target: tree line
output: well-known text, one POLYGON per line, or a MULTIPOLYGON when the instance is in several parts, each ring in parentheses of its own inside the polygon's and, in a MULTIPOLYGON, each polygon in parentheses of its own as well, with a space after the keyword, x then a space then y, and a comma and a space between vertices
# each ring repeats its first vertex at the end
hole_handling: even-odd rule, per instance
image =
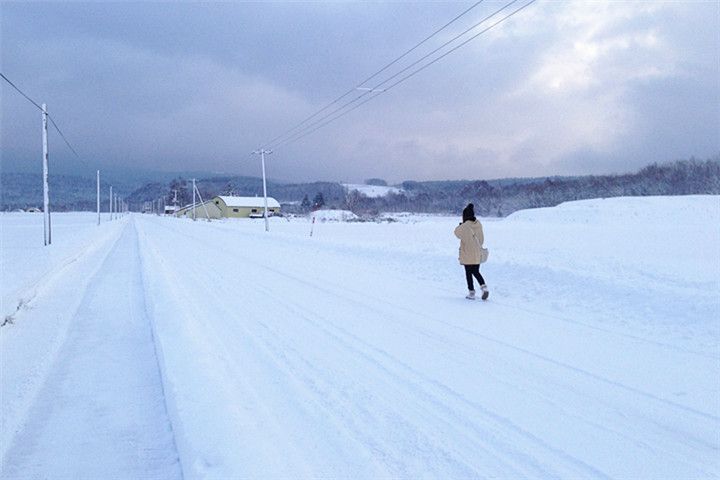
MULTIPOLYGON (((356 190, 349 190, 337 182, 285 183, 268 181, 268 193, 282 203, 282 211, 288 213, 306 213, 317 208, 346 209, 362 216, 372 216, 382 212, 443 213, 457 213, 469 202, 474 203, 476 213, 483 216, 504 216, 521 209, 553 206, 566 201, 624 196, 708 194, 720 195, 720 155, 706 160, 689 159, 662 164, 655 163, 630 174, 488 180, 444 181, 407 181, 395 186, 401 190, 397 193, 392 192, 382 197, 369 197, 356 190)), ((51 180, 51 192, 54 210, 95 210, 95 179, 55 175, 51 180)), ((40 175, 1 173, 0 208, 7 210, 37 206, 42 196, 40 175)), ((124 196, 135 211, 141 209, 144 203, 164 198, 167 205, 173 205, 177 191, 177 205, 182 206, 192 203, 192 180, 178 177, 168 183, 160 182, 147 183, 124 196)), ((260 178, 235 176, 215 176, 196 180, 198 188, 205 201, 217 195, 262 196, 262 182, 260 178)), ((383 179, 374 178, 366 181, 368 185, 388 185, 383 179)), ((102 184, 104 210, 107 185, 102 184)))

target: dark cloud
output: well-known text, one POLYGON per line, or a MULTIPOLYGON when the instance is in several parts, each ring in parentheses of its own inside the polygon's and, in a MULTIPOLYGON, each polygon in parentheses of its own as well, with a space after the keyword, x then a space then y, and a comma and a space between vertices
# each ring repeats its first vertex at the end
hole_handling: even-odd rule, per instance
MULTIPOLYGON (((623 171, 655 161, 716 154, 720 149, 719 50, 715 37, 719 7, 710 3, 664 4, 582 2, 538 3, 501 28, 481 38, 342 119, 276 152, 269 163, 270 176, 281 179, 334 179, 352 181, 381 176, 389 180, 444 178, 482 178, 623 171)), ((468 4, 442 3, 10 3, 0 3, 0 62, 3 72, 39 101, 45 101, 71 141, 91 164, 162 170, 206 170, 248 174, 259 174, 258 162, 248 153, 315 111, 463 10, 468 4)), ((0 109, 3 170, 37 163, 40 114, 4 84, 0 109)), ((56 164, 85 169, 54 137, 52 153, 56 164)), ((457 26, 460 30, 501 4, 489 1, 457 26)))

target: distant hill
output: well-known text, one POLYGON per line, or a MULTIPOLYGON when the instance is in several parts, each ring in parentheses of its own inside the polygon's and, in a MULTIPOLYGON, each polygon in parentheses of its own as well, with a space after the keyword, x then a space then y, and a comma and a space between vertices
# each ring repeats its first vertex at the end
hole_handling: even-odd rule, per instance
POLYGON ((347 202, 347 207, 356 213, 369 212, 399 211, 441 213, 451 212, 458 213, 466 203, 474 202, 476 213, 483 216, 505 216, 520 209, 554 206, 567 201, 625 196, 678 195, 699 194, 720 194, 720 156, 703 161, 694 159, 678 161, 664 164, 652 164, 635 173, 619 175, 559 177, 439 182, 403 182, 401 186, 404 192, 398 195, 391 194, 381 198, 366 198, 356 195, 347 202))
MULTIPOLYGON (((94 210, 96 206, 96 180, 88 178, 63 175, 54 175, 49 177, 48 181, 51 198, 51 211, 86 210, 94 210)), ((25 209, 33 207, 42 208, 43 204, 43 195, 42 178, 41 174, 15 173, 1 173, 0 178, 0 210, 6 210, 25 209)), ((109 188, 105 183, 101 182, 102 201, 109 202, 109 188)))
MULTIPOLYGON (((483 216, 504 216, 521 209, 550 206, 572 200, 624 196, 720 194, 720 154, 714 158, 702 161, 694 159, 650 165, 635 173, 620 175, 524 178, 448 181, 406 181, 388 188, 389 194, 382 196, 366 196, 361 188, 349 188, 337 182, 285 183, 268 180, 268 193, 283 204, 283 211, 299 213, 309 210, 319 200, 325 208, 347 209, 362 215, 372 215, 379 212, 398 211, 437 213, 457 213, 466 203, 474 202, 476 213, 483 216)), ((129 202, 132 210, 141 210, 144 203, 164 197, 168 204, 172 203, 177 191, 177 203, 182 206, 193 201, 190 175, 163 173, 157 175, 145 173, 111 177, 101 183, 102 209, 106 209, 109 182, 113 184, 115 191, 129 202)), ((50 177, 51 206, 54 211, 79 210, 94 210, 96 203, 95 178, 55 174, 50 177)), ((15 173, 1 173, 0 178, 0 210, 10 210, 42 206, 42 182, 39 174, 15 173)), ((262 180, 256 177, 201 174, 194 172, 199 190, 204 199, 217 195, 262 196, 262 180)), ((373 179, 374 184, 382 179, 373 179)))
MULTIPOLYGON (((136 191, 145 189, 149 192, 148 196, 156 198, 163 195, 167 190, 168 183, 174 178, 180 175, 201 177, 213 174, 206 172, 182 172, 124 171, 115 167, 101 171, 101 194, 102 208, 105 209, 109 198, 109 189, 111 184, 115 193, 127 199, 136 191)), ((96 179, 95 175, 54 174, 50 173, 49 186, 51 201, 51 209, 55 211, 73 211, 96 210, 96 179)), ((0 210, 6 211, 21 208, 42 207, 42 179, 40 173, 26 173, 0 172, 0 210)))

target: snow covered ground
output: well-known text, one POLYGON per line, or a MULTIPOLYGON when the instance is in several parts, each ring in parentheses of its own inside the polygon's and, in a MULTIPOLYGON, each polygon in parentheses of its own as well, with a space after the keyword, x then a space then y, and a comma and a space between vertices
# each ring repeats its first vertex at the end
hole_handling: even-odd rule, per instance
POLYGON ((363 194, 368 197, 372 198, 377 197, 384 197, 390 193, 394 193, 398 194, 404 192, 401 188, 389 186, 372 185, 360 184, 342 184, 350 191, 357 191, 363 194))
POLYGON ((1 377, 0 382, 2 478, 460 478, 719 478, 720 466, 720 197, 627 198, 574 202, 551 208, 518 212, 506 219, 483 219, 490 261, 481 267, 492 293, 488 302, 464 300, 464 274, 457 262, 456 217, 399 216, 396 223, 315 223, 312 238, 308 219, 271 218, 271 232, 265 233, 262 220, 197 221, 136 215, 97 227, 91 214, 55 215, 56 239, 51 251, 40 246, 42 225, 39 215, 0 215, 3 315, 12 314, 12 323, 0 328, 1 377))

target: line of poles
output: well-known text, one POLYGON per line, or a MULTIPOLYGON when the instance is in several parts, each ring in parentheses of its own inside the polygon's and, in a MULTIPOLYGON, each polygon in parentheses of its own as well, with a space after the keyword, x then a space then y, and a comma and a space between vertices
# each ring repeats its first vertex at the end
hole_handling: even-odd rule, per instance
MULTIPOLYGON (((62 139, 75 156, 84 164, 90 166, 81 158, 62 132, 52 116, 48 114, 47 104, 40 105, 26 94, 3 74, 0 71, 0 77, 35 107, 41 111, 42 117, 42 139, 43 147, 42 170, 43 194, 43 236, 44 246, 52 245, 52 229, 49 187, 49 156, 48 123, 52 124, 62 139)), ((111 185, 110 194, 109 216, 111 220, 129 212, 129 206, 122 197, 113 194, 111 185)), ((97 225, 101 223, 100 169, 96 171, 96 197, 97 225)))
MULTIPOLYGON (((109 188, 109 205, 108 209, 109 215, 109 220, 117 219, 126 214, 129 213, 129 204, 125 202, 124 198, 119 196, 115 193, 113 193, 113 188, 112 184, 109 188)), ((98 181, 97 186, 98 198, 97 202, 98 222, 98 226, 100 223, 100 194, 99 169, 98 171, 98 181)))

